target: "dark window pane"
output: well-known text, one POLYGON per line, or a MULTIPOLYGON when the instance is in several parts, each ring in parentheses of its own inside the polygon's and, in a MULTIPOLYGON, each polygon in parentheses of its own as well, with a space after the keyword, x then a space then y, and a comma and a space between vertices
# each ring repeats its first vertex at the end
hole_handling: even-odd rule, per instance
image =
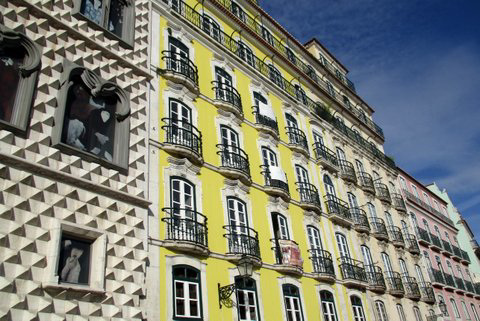
POLYGON ((10 123, 13 112, 13 109, 15 102, 16 95, 20 79, 20 74, 19 67, 24 60, 25 54, 24 50, 17 48, 8 48, 0 47, 0 115, 0 119, 10 123))
POLYGON ((198 316, 198 301, 190 301, 190 316, 198 316))
POLYGON ((244 291, 238 291, 238 303, 242 305, 246 304, 245 303, 245 298, 244 291))
POLYGON ((176 302, 176 314, 179 315, 185 315, 185 303, 183 299, 177 299, 176 302))
POLYGON ((197 298, 196 285, 192 284, 189 284, 189 295, 190 299, 195 299, 197 298))
POLYGON ((241 320, 245 320, 246 318, 246 307, 244 306, 240 306, 239 309, 240 318, 241 320))
POLYGON ((183 298, 184 296, 184 290, 183 283, 181 282, 176 282, 175 285, 175 296, 178 298, 183 298))
POLYGON ((108 22, 108 30, 112 32, 118 36, 122 36, 123 22, 124 24, 123 18, 124 20, 123 14, 125 5, 124 5, 122 1, 118 0, 112 0, 111 3, 108 22))
POLYGON ((102 24, 102 13, 103 7, 102 0, 83 0, 82 4, 81 13, 90 20, 98 24, 102 24))

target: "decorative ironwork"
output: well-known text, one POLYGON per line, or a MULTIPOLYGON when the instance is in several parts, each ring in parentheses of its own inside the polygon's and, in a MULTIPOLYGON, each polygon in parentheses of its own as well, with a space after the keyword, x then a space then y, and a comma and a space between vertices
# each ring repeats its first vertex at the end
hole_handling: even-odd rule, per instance
POLYGON ((249 159, 247 154, 240 148, 236 146, 230 145, 220 144, 216 145, 219 150, 217 154, 221 156, 222 166, 228 168, 237 170, 242 172, 250 178, 250 172, 249 159))
POLYGON ((208 241, 207 237, 208 233, 207 224, 207 217, 192 209, 186 208, 163 208, 162 211, 166 213, 167 217, 162 218, 162 221, 167 224, 166 238, 167 240, 182 241, 191 243, 206 247, 208 246, 208 241))
POLYGON ((312 261, 315 274, 316 273, 329 275, 335 277, 335 272, 331 253, 325 250, 320 249, 316 248, 312 248, 307 251, 311 254, 310 258, 312 261))
POLYGON ((288 182, 285 182, 281 180, 276 179, 272 179, 270 173, 269 166, 265 165, 261 165, 262 171, 261 173, 264 175, 265 181, 265 186, 272 187, 280 189, 289 195, 289 191, 288 182))
POLYGON ((176 52, 170 51, 162 51, 163 56, 161 60, 164 60, 166 64, 166 70, 172 72, 177 73, 189 79, 196 85, 198 85, 198 70, 195 64, 187 58, 183 56, 176 52))
POLYGON ((363 262, 351 258, 349 257, 343 256, 338 259, 340 263, 339 266, 344 280, 354 280, 362 282, 367 282, 367 276, 363 262))
POLYGON ((217 81, 212 81, 213 88, 215 95, 215 100, 218 100, 227 103, 235 109, 239 114, 243 114, 242 104, 240 95, 236 89, 232 86, 224 83, 220 83, 217 81))
POLYGON ((169 118, 163 118, 162 121, 166 124, 161 127, 166 132, 166 136, 165 143, 168 144, 179 146, 186 148, 192 152, 198 156, 196 157, 202 157, 202 134, 196 127, 189 123, 184 122, 177 119, 169 118))
POLYGON ((239 254, 251 256, 258 258, 260 258, 260 249, 259 245, 258 232, 251 228, 245 226, 227 225, 222 227, 228 232, 223 235, 228 241, 228 254, 239 254))
POLYGON ((296 182, 297 190, 299 193, 301 202, 313 205, 321 209, 321 202, 319 196, 319 194, 317 188, 313 185, 308 183, 302 182, 296 182))
POLYGON ((290 144, 298 146, 302 148, 306 151, 308 152, 308 144, 307 139, 305 133, 301 130, 295 127, 286 127, 286 133, 289 138, 289 142, 290 144))

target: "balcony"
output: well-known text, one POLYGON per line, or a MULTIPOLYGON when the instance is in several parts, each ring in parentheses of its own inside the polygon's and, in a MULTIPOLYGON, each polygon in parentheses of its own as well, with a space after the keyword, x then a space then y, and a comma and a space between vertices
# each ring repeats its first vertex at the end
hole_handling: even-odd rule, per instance
POLYGON ((385 293, 386 289, 386 285, 384 277, 381 268, 377 266, 373 265, 366 265, 365 268, 367 276, 368 284, 367 289, 373 292, 380 293, 385 293))
POLYGON ((415 278, 414 277, 404 276, 403 279, 403 283, 405 291, 405 296, 410 299, 415 300, 420 300, 421 298, 421 294, 419 286, 415 278))
POLYGON ((473 286, 472 282, 465 280, 465 285, 466 291, 468 291, 470 293, 475 294, 474 284, 473 286))
POLYGON ((392 202, 388 188, 385 184, 376 182, 375 184, 376 194, 379 199, 383 202, 390 204, 392 202))
POLYGON ((467 264, 471 263, 470 262, 470 260, 469 256, 467 252, 463 250, 461 250, 462 258, 462 263, 467 264))
POLYGON ((343 256, 339 258, 339 267, 344 281, 344 285, 348 287, 365 288, 367 287, 368 283, 367 277, 363 262, 346 257, 343 256))
POLYGON ((187 208, 164 208, 161 210, 165 213, 165 217, 161 219, 166 225, 166 235, 164 243, 164 246, 169 249, 183 252, 187 252, 192 254, 205 256, 209 254, 207 234, 207 218, 197 211, 187 208))
POLYGON ((366 214, 364 210, 360 208, 350 208, 350 213, 354 223, 353 227, 357 232, 370 234, 370 225, 366 214))
POLYGON ((260 165, 261 169, 262 169, 261 173, 265 179, 265 184, 264 186, 265 192, 273 196, 280 197, 287 201, 290 199, 290 195, 289 191, 288 182, 286 175, 281 169, 280 171, 281 173, 272 172, 269 166, 265 165, 260 165), (271 175, 274 174, 275 176, 271 175))
POLYGON ((369 194, 371 195, 375 195, 375 189, 373 180, 371 175, 365 172, 358 172, 358 182, 360 187, 364 192, 369 194))
POLYGON ((274 250, 276 262, 275 265, 276 269, 282 273, 298 275, 302 275, 303 271, 303 261, 300 250, 297 243, 293 240, 275 239, 277 238, 269 240, 275 245, 271 248, 274 250))
POLYGON ((289 141, 288 146, 294 151, 302 154, 308 157, 309 155, 308 144, 306 136, 303 131, 295 127, 286 127, 286 133, 289 139, 289 141))
POLYGON ((328 218, 333 222, 343 226, 350 227, 353 223, 351 215, 347 203, 341 200, 333 195, 329 194, 325 196, 326 201, 325 202, 328 218))
POLYGON ((464 282, 463 279, 458 277, 454 276, 454 280, 456 285, 456 292, 463 293, 467 292, 466 291, 466 287, 464 282))
POLYGON ((203 164, 202 149, 202 134, 196 127, 189 123, 177 119, 169 118, 164 118, 161 120, 165 123, 162 127, 166 134, 163 149, 172 154, 188 158, 191 161, 196 164, 203 164))
POLYGON ((401 297, 405 295, 405 292, 401 277, 399 273, 397 272, 388 272, 387 270, 386 275, 387 275, 386 280, 388 287, 388 293, 392 295, 397 297, 401 297))
POLYGON ((333 173, 337 173, 339 170, 339 164, 336 156, 335 153, 318 141, 317 143, 313 144, 315 156, 317 163, 324 167, 327 171, 329 171, 333 173))
POLYGON ((404 248, 405 248, 405 241, 402 232, 400 228, 395 226, 388 226, 388 228, 387 228, 390 239, 395 247, 404 248))
POLYGON ((256 266, 260 266, 262 262, 261 259, 258 235, 257 231, 251 228, 244 226, 227 225, 222 227, 227 231, 223 236, 227 239, 228 243, 227 259, 237 264, 241 258, 245 256, 249 257, 256 266))
POLYGON ((277 120, 269 117, 260 113, 258 107, 253 105, 252 110, 253 115, 254 113, 255 119, 255 127, 260 131, 269 134, 278 140, 279 136, 279 132, 277 120))
POLYGON ((435 294, 432 286, 430 282, 423 282, 425 283, 420 283, 419 285, 421 296, 421 300, 426 303, 430 304, 434 304, 435 302, 435 294))
POLYGON ((335 274, 332 256, 329 252, 318 248, 314 248, 307 251, 310 253, 310 258, 312 262, 315 276, 314 276, 316 280, 327 282, 335 282, 335 274))
POLYGON ((421 228, 417 227, 417 231, 418 241, 419 243, 425 245, 423 246, 428 246, 431 242, 430 237, 428 231, 425 230, 421 228))
POLYGON ((474 284, 475 294, 476 292, 477 296, 480 296, 480 282, 478 282, 474 284))
POLYGON ((443 273, 444 278, 445 282, 444 284, 446 288, 451 288, 449 289, 454 290, 456 287, 455 281, 453 276, 452 275, 447 273, 443 273))
POLYGON ((370 217, 370 224, 372 228, 372 232, 373 236, 379 240, 384 241, 388 241, 389 237, 388 238, 388 233, 383 219, 374 217, 370 217))
POLYGON ((415 255, 419 255, 420 253, 420 249, 417 242, 415 235, 411 234, 406 234, 405 237, 406 245, 407 249, 411 254, 415 255))
POLYGON ((432 281, 432 285, 435 287, 437 287, 441 288, 444 286, 445 282, 444 276, 442 272, 443 271, 437 270, 432 268, 430 272, 430 276, 432 281))
POLYGON ((240 179, 244 183, 250 185, 251 183, 249 160, 248 155, 240 148, 236 146, 230 145, 220 144, 216 144, 218 149, 217 153, 221 158, 221 165, 219 168, 219 170, 224 176, 236 179, 240 179))
POLYGON ((454 245, 452 245, 452 249, 453 253, 452 259, 459 262, 462 260, 462 254, 460 248, 454 245))
POLYGON ((214 99, 213 104, 218 108, 232 113, 241 118, 243 117, 243 112, 241 99, 240 95, 236 89, 230 85, 224 83, 220 83, 216 81, 212 81, 212 89, 214 92, 214 99))
POLYGON ((453 252, 451 245, 449 242, 442 239, 443 249, 442 253, 447 256, 452 256, 453 252))
POLYGON ((405 190, 403 190, 404 193, 407 199, 408 200, 423 208, 428 211, 441 220, 442 220, 451 225, 454 226, 454 224, 452 220, 437 210, 433 208, 433 207, 411 193, 405 190))
POLYGON ((394 207, 398 212, 406 214, 407 212, 407 211, 404 199, 403 198, 400 194, 396 193, 391 193, 392 201, 394 207))
POLYGON ((441 240, 437 236, 430 233, 430 238, 431 242, 430 247, 434 250, 439 252, 442 251, 443 248, 442 247, 441 240))
POLYGON ((300 196, 300 205, 303 209, 308 210, 312 210, 318 213, 322 212, 321 202, 319 196, 317 188, 313 185, 308 183, 302 182, 296 182, 297 190, 300 196))
POLYGON ((351 162, 345 161, 347 160, 341 160, 340 158, 339 162, 340 168, 340 174, 341 178, 345 180, 347 182, 356 184, 357 180, 354 168, 351 162))
POLYGON ((182 84, 188 88, 189 90, 198 95, 199 94, 198 79, 198 71, 196 65, 186 57, 180 55, 179 53, 171 51, 162 51, 162 60, 165 61, 165 68, 162 72, 163 77, 176 83, 182 84))

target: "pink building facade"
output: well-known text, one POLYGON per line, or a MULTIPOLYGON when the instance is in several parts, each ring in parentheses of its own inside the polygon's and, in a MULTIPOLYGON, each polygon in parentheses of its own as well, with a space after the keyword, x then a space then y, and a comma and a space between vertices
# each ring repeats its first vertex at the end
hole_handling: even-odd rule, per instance
POLYGON ((469 270, 470 259, 467 253, 460 248, 457 239, 458 231, 449 217, 446 210, 447 203, 432 193, 422 184, 407 173, 399 169, 398 184, 404 197, 409 217, 416 234, 421 251, 421 257, 417 271, 417 278, 425 282, 431 282, 434 288, 437 305, 430 311, 431 315, 443 314, 436 320, 465 320, 480 321, 480 293, 475 293, 475 285, 469 270), (441 313, 439 303, 446 303, 447 313, 441 313))

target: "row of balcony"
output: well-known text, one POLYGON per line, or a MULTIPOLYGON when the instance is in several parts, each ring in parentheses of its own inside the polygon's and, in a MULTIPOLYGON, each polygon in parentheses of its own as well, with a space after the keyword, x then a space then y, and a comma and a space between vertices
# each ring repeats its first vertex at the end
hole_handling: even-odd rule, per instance
POLYGON ((433 214, 438 218, 443 221, 445 221, 451 225, 454 226, 454 224, 452 220, 434 208, 429 204, 425 202, 415 195, 404 189, 404 191, 405 195, 408 200, 413 202, 428 211, 433 214))
POLYGON ((450 242, 444 240, 424 229, 417 227, 417 234, 419 243, 429 247, 433 250, 440 252, 456 261, 462 262, 466 264, 470 264, 470 259, 467 252, 454 245, 450 244, 450 242))
POLYGON ((430 271, 430 277, 432 281, 433 286, 440 288, 445 288, 458 293, 465 294, 480 296, 480 283, 472 283, 472 282, 448 273, 432 268, 430 271))
MULTIPOLYGON (((180 0, 172 1, 171 7, 174 11, 196 27, 206 33, 223 47, 235 55, 276 84, 285 93, 295 99, 299 99, 310 108, 313 113, 331 123, 349 137, 353 139, 375 157, 385 163, 390 167, 395 168, 395 164, 393 160, 385 155, 375 146, 343 124, 338 122, 331 114, 328 109, 318 102, 314 102, 304 94, 300 93, 298 89, 289 81, 279 75, 272 72, 273 69, 253 54, 244 52, 246 49, 228 35, 219 30, 211 32, 210 28, 203 28, 203 16, 192 8, 180 0)), ((163 72, 165 77, 169 75, 176 81, 191 87, 192 90, 198 92, 198 74, 197 67, 187 58, 165 50, 163 60, 166 60, 166 68, 163 72)), ((358 111, 355 113, 359 119, 383 138, 383 133, 380 127, 375 124, 362 113, 358 111)), ((231 106, 234 110, 239 108, 238 103, 237 106, 231 106)), ((239 98, 234 100, 241 101, 239 98)))

